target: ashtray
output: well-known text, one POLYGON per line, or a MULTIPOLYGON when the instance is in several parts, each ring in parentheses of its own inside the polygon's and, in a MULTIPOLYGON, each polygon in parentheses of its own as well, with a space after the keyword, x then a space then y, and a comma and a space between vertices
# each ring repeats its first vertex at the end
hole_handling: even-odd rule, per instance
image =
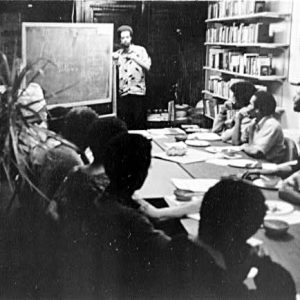
POLYGON ((176 195, 176 200, 181 201, 190 201, 195 194, 193 191, 188 190, 176 189, 174 192, 175 197, 176 195))
POLYGON ((180 134, 175 136, 175 141, 177 142, 181 142, 179 141, 185 142, 187 139, 187 135, 183 134, 180 134))
POLYGON ((271 237, 275 237, 275 238, 283 236, 286 234, 289 228, 289 227, 288 223, 280 220, 278 220, 268 219, 264 221, 264 226, 266 234, 267 235, 271 237))

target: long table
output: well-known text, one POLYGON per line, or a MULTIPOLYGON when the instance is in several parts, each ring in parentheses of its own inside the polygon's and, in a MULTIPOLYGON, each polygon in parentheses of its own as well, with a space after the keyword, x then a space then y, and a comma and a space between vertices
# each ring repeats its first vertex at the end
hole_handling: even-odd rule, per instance
MULTIPOLYGON (((226 166, 222 166, 204 162, 193 163, 189 164, 181 164, 154 158, 153 157, 148 176, 140 192, 141 196, 145 198, 158 198, 173 194, 175 188, 171 182, 170 178, 213 178, 218 179, 222 176, 235 175, 240 174, 246 170, 226 166)), ((296 283, 297 293, 300 294, 300 224, 290 226, 288 233, 284 238, 274 240, 265 235, 264 229, 260 228, 254 237, 260 240, 262 240, 273 260, 284 266, 292 275, 296 283)), ((193 219, 185 218, 181 221, 187 232, 193 236, 197 235, 199 222, 193 219)), ((153 140, 153 153, 164 150, 166 146, 165 142, 174 142, 174 137, 160 137, 153 140)), ((279 199, 277 191, 262 189, 266 199, 271 200, 279 199)), ((214 141, 213 145, 226 145, 223 143, 214 141)), ((295 209, 300 210, 300 206, 295 206, 295 209)))

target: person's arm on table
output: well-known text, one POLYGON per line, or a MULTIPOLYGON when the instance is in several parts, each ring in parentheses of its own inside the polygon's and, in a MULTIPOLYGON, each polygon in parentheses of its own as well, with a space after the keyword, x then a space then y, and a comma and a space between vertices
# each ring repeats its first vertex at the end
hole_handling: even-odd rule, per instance
POLYGON ((256 169, 248 170, 247 173, 248 175, 255 174, 270 175, 274 175, 278 176, 282 178, 286 178, 287 176, 291 175, 293 171, 298 170, 297 164, 298 166, 297 160, 293 161, 291 161, 284 163, 276 165, 277 164, 272 165, 272 167, 267 169, 261 168, 263 169, 256 169))
POLYGON ((263 159, 264 157, 264 155, 262 151, 257 147, 255 145, 243 144, 241 148, 245 153, 252 157, 259 159, 263 159))
POLYGON ((279 197, 282 199, 292 203, 299 204, 300 204, 300 193, 299 188, 300 172, 298 171, 289 177, 285 180, 284 180, 282 185, 279 190, 279 197))
POLYGON ((202 201, 203 200, 198 198, 194 198, 190 201, 179 206, 161 208, 157 208, 149 203, 145 200, 141 198, 135 196, 134 200, 138 202, 140 206, 139 210, 143 213, 150 218, 161 220, 166 220, 174 218, 181 218, 187 215, 188 214, 195 213, 199 212, 200 206, 202 201))

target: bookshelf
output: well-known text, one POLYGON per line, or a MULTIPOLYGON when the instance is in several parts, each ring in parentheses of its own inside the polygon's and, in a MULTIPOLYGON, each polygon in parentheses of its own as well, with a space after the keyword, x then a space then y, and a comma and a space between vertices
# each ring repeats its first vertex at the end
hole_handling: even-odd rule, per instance
MULTIPOLYGON (((205 44, 206 48, 206 62, 203 68, 205 72, 205 84, 202 92, 203 96, 204 112, 207 117, 213 119, 219 111, 219 106, 232 97, 230 87, 232 83, 241 80, 247 80, 251 82, 260 89, 275 93, 282 86, 287 77, 287 71, 286 62, 289 56, 289 29, 290 14, 285 12, 282 14, 280 9, 273 5, 271 0, 264 1, 248 0, 250 1, 236 0, 229 0, 225 1, 213 1, 209 2, 208 11, 208 17, 205 22, 207 27, 205 44), (275 29, 276 27, 281 28, 282 32, 275 29)), ((283 109, 279 106, 277 112, 282 113, 283 109)))
POLYGON ((289 44, 285 43, 230 43, 214 42, 216 43, 210 42, 205 42, 206 47, 207 46, 211 46, 230 47, 235 47, 239 48, 243 47, 252 48, 256 48, 275 49, 285 48, 289 47, 289 44))
POLYGON ((271 82, 278 81, 282 81, 286 79, 286 76, 284 75, 270 75, 266 76, 254 75, 244 73, 240 73, 226 70, 204 66, 203 68, 206 70, 217 72, 218 72, 236 77, 238 77, 246 79, 252 79, 260 81, 271 82))
POLYGON ((261 12, 259 13, 255 13, 240 15, 231 16, 225 17, 209 18, 204 21, 207 23, 212 23, 231 22, 235 21, 256 22, 260 21, 269 22, 280 22, 290 15, 286 14, 282 14, 273 12, 261 12))

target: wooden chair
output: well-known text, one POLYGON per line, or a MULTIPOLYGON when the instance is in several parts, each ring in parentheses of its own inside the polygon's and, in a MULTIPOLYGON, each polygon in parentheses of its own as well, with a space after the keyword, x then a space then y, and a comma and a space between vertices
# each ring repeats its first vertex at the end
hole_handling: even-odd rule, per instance
POLYGON ((298 156, 298 151, 296 143, 290 138, 286 137, 284 137, 284 142, 286 150, 285 157, 284 161, 286 162, 288 161, 297 160, 298 156))

